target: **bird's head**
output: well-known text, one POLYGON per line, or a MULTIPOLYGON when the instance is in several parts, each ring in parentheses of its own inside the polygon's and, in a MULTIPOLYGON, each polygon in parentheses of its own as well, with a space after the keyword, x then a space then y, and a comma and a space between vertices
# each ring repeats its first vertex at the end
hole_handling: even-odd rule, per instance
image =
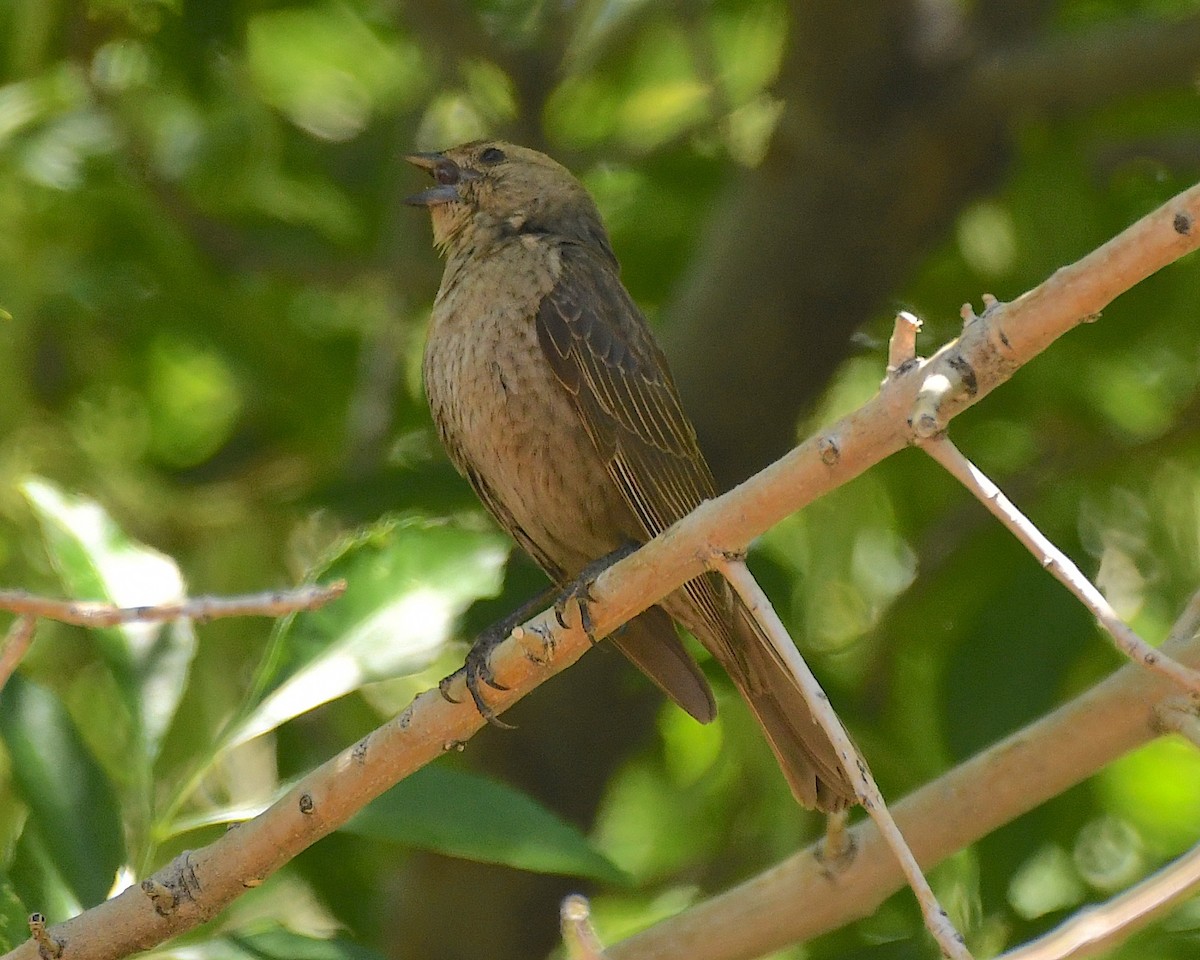
POLYGON ((464 244, 517 233, 546 233, 590 243, 599 243, 611 257, 611 250, 595 204, 581 183, 563 166, 538 151, 497 140, 479 140, 439 152, 412 154, 404 159, 431 174, 437 185, 406 199, 408 204, 430 208, 435 245, 451 252, 464 244))

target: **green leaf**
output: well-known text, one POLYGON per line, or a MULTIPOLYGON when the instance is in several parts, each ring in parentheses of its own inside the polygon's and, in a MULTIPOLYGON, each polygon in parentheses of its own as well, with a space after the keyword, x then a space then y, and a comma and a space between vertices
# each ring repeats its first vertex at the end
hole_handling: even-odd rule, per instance
POLYGON ((58 869, 35 821, 27 817, 13 851, 10 867, 10 878, 23 903, 36 905, 36 910, 54 922, 75 916, 83 911, 83 905, 58 869))
POLYGON ((623 886, 629 883, 627 875, 589 844, 583 833, 523 793, 503 784, 462 770, 440 765, 418 770, 365 808, 342 829, 355 835, 426 849, 453 856, 538 872, 576 876, 623 886))
POLYGON ((452 637, 456 618, 477 598, 494 595, 500 589, 503 565, 510 546, 495 531, 471 529, 459 524, 408 518, 383 521, 348 541, 312 577, 323 582, 341 578, 349 584, 346 592, 336 603, 280 621, 252 700, 258 704, 236 730, 229 743, 237 744, 265 732, 298 715, 374 681, 408 675, 427 667, 452 637))
POLYGON ((337 141, 351 139, 364 129, 374 111, 411 98, 424 81, 419 50, 371 28, 347 4, 303 6, 260 13, 250 19, 246 31, 247 64, 252 79, 264 99, 286 112, 298 126, 319 138, 337 141))
POLYGON ((111 785, 82 740, 61 702, 49 691, 16 675, 11 677, 0 695, 0 732, 9 753, 15 787, 26 804, 49 857, 79 901, 86 906, 104 901, 125 858, 118 804, 111 785))
POLYGON ((178 957, 190 960, 383 960, 382 955, 343 938, 319 939, 273 925, 266 929, 244 933, 229 933, 182 945, 177 948, 168 947, 154 952, 156 958, 178 957))
MULTIPOLYGON (((100 505, 83 497, 69 497, 45 480, 34 478, 24 481, 21 488, 39 519, 48 551, 68 597, 106 602, 125 607, 177 602, 185 597, 186 587, 175 561, 127 536, 100 505)), ((135 623, 92 631, 137 726, 147 761, 153 761, 178 707, 195 651, 195 637, 190 621, 179 620, 167 624, 135 623)))
POLYGON ((30 912, 18 895, 6 874, 0 872, 0 951, 9 952, 29 937, 27 919, 30 912))

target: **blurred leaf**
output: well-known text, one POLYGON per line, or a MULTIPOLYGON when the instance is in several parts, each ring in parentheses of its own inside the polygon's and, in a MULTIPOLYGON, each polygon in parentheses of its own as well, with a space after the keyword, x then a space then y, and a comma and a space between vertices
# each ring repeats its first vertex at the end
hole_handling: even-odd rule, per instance
MULTIPOLYGON (((46 480, 26 479, 21 488, 39 519, 50 556, 67 595, 73 599, 103 601, 122 607, 153 605, 183 600, 187 590, 174 560, 128 537, 97 502, 66 495, 46 480)), ((146 759, 153 762, 175 713, 188 678, 196 642, 191 622, 179 620, 164 624, 136 623, 92 630, 137 726, 146 759)))
POLYGON ((177 957, 181 960, 382 960, 382 955, 341 937, 320 939, 272 925, 268 929, 247 933, 230 932, 198 942, 172 946, 153 951, 153 956, 157 958, 177 957))
POLYGON ((72 723, 63 705, 52 693, 13 674, 0 695, 0 731, 11 760, 13 778, 46 847, 50 859, 82 904, 89 906, 104 901, 125 858, 118 803, 112 787, 72 723))
POLYGON ((330 3, 261 12, 251 19, 247 29, 247 58, 253 78, 266 99, 287 112, 299 127, 326 140, 347 140, 361 132, 374 111, 397 100, 408 99, 421 89, 421 60, 416 46, 407 46, 370 28, 348 4, 330 3))
POLYGON ((588 843, 584 834, 524 794, 501 783, 455 768, 435 764, 417 771, 370 804, 341 829, 356 835, 431 850, 439 853, 536 872, 570 875, 621 885, 628 883, 626 875, 588 843))
POLYGON ((410 518, 383 521, 346 542, 332 558, 312 573, 313 580, 345 579, 349 587, 341 599, 319 610, 303 613, 279 622, 253 698, 254 709, 233 733, 231 743, 240 743, 369 682, 412 674, 429 665, 452 635, 455 619, 477 598, 493 595, 499 590, 509 543, 493 530, 472 530, 461 525, 410 518))
POLYGON ((30 912, 17 894, 7 875, 0 872, 0 950, 8 952, 29 938, 27 920, 30 912))
POLYGON ((1178 735, 1158 739, 1110 764, 1098 777, 1099 788, 1109 807, 1119 817, 1134 824, 1144 841, 1160 856, 1175 856, 1200 841, 1200 756, 1193 745, 1178 735))
POLYGON ((243 397, 228 366, 218 354, 171 336, 160 336, 152 343, 148 357, 149 371, 148 394, 153 452, 163 462, 174 467, 192 466, 205 461, 227 440, 236 423, 243 397))
POLYGON ((27 819, 13 851, 10 867, 10 876, 18 894, 25 904, 36 904, 37 910, 55 922, 77 915, 84 909, 79 897, 71 889, 54 862, 37 824, 27 819))

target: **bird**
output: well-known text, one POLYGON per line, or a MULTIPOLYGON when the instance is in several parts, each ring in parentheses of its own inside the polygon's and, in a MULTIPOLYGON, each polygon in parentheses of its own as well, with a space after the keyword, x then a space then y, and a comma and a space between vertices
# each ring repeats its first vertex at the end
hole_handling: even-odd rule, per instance
MULTIPOLYGON (((430 212, 434 245, 447 261, 432 310, 423 360, 424 385, 434 424, 450 459, 491 515, 561 589, 570 589, 609 558, 642 545, 716 494, 716 486, 661 350, 642 314, 620 279, 619 265, 595 201, 569 169, 539 151, 500 140, 477 140, 440 151, 409 154, 405 159, 430 175, 435 183, 405 201, 430 212)), ((858 802, 854 786, 829 738, 815 720, 795 679, 751 613, 719 574, 710 572, 691 580, 615 632, 610 640, 674 702, 701 723, 716 717, 715 699, 706 677, 681 640, 672 620, 694 635, 732 679, 763 731, 795 799, 805 807, 836 813, 858 802)), ((482 713, 489 715, 479 685, 491 678, 481 640, 467 657, 467 684, 482 713)))

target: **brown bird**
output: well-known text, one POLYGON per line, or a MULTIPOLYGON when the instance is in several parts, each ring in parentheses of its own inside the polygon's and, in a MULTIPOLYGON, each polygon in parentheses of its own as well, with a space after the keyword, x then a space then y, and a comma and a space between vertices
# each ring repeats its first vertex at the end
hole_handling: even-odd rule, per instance
MULTIPOLYGON (((414 154, 406 159, 430 173, 437 184, 407 201, 430 209, 435 244, 447 259, 424 355, 424 382, 434 421, 450 457, 488 510, 560 588, 590 574, 597 559, 646 542, 715 494, 715 486, 660 349, 639 310, 619 279, 619 267, 594 201, 569 170, 537 151, 500 141, 476 141, 437 153, 414 154)), ((755 621, 721 576, 710 574, 694 579, 631 622, 611 639, 663 691, 697 720, 708 723, 716 713, 711 687, 675 632, 672 617, 694 634, 728 673, 760 723, 798 802, 828 812, 856 803, 856 794, 828 738, 812 717, 799 688, 755 621)), ((489 679, 484 648, 468 658, 467 685, 486 714, 478 686, 489 679)))

